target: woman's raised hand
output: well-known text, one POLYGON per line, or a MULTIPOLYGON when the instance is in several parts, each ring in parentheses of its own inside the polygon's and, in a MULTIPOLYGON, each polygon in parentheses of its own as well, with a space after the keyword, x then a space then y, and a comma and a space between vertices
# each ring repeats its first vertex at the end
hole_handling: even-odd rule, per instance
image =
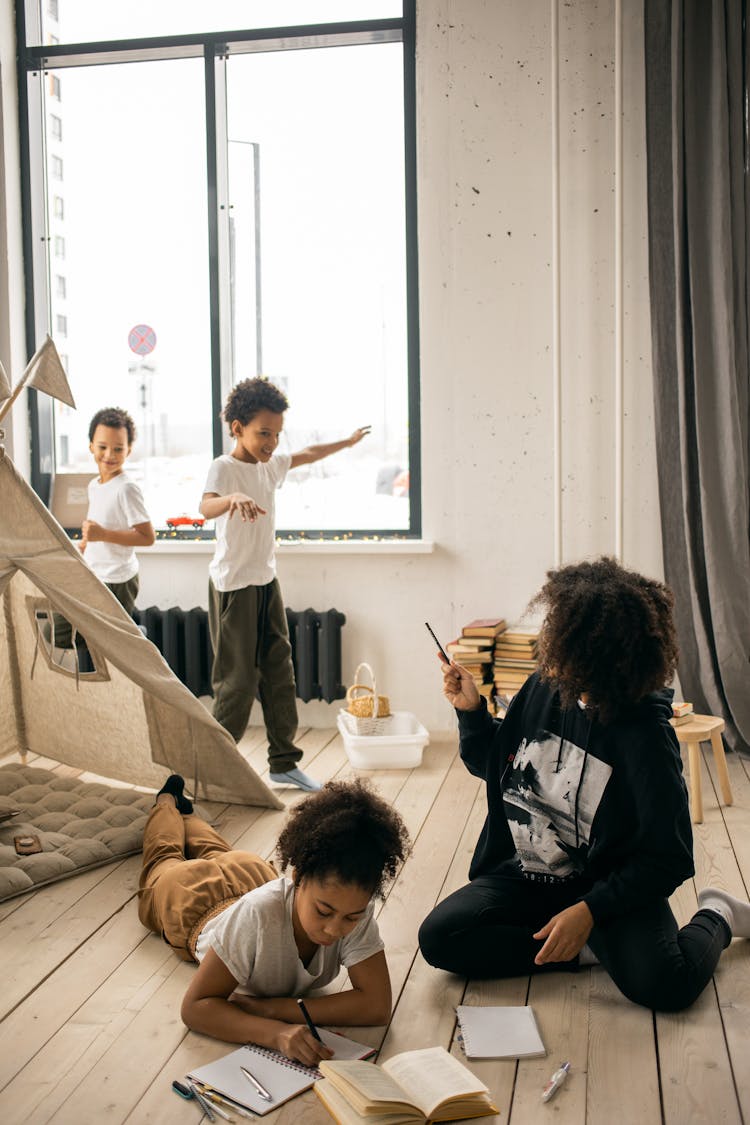
POLYGON ((479 708, 481 699, 472 675, 463 667, 453 662, 447 663, 440 657, 443 676, 443 694, 452 706, 458 710, 465 711, 471 711, 479 708))

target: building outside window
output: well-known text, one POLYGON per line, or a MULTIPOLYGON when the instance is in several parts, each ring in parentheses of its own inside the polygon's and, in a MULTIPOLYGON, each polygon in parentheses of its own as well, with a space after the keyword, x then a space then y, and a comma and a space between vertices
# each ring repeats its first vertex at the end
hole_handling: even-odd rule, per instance
MULTIPOLYGON (((58 151, 47 156, 50 179, 59 180, 65 163, 65 199, 52 193, 46 247, 65 266, 45 299, 42 269, 36 271, 33 299, 66 342, 65 353, 75 368, 76 413, 53 407, 55 465, 58 472, 90 469, 87 428, 92 413, 113 401, 131 411, 139 434, 128 466, 140 483, 157 529, 176 516, 196 514, 210 459, 231 446, 217 414, 232 384, 261 373, 283 388, 290 399, 281 446, 289 451, 346 436, 360 425, 372 425, 372 434, 357 446, 292 474, 277 497, 277 527, 286 533, 420 535, 416 273, 413 185, 413 106, 405 116, 405 76, 413 75, 413 40, 405 44, 401 4, 390 0, 327 0, 302 6, 309 28, 278 37, 242 39, 243 31, 212 37, 218 27, 241 27, 252 9, 256 29, 278 26, 281 10, 300 16, 291 0, 212 5, 212 27, 183 25, 193 7, 169 4, 144 6, 138 36, 170 34, 158 21, 172 12, 172 34, 206 35, 192 58, 166 41, 156 49, 129 44, 125 59, 118 37, 134 38, 125 9, 88 0, 62 0, 54 17, 61 56, 69 44, 97 43, 97 66, 88 66, 86 52, 71 46, 65 54, 65 120, 49 110, 40 116, 58 151), (328 40, 325 20, 362 20, 328 40), (203 51, 214 52, 213 74, 207 74, 203 51), (208 153, 205 137, 215 137, 216 162, 208 153), (65 219, 65 238, 53 228, 65 219)), ((52 104, 60 98, 60 78, 46 49, 30 50, 26 84, 52 104)), ((29 167, 32 194, 45 190, 41 170, 29 167)))

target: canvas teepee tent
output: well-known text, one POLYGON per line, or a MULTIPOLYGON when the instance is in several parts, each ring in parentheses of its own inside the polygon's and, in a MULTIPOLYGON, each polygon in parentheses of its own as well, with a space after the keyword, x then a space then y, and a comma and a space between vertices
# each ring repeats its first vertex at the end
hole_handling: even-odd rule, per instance
POLYGON ((197 795, 207 799, 280 808, 281 803, 240 754, 233 739, 175 676, 156 648, 147 640, 107 588, 96 578, 63 530, 19 474, 0 445, 0 716, 0 754, 34 752, 80 769, 138 785, 159 788, 170 771, 182 774, 197 795), (62 613, 85 639, 96 670, 84 675, 60 666, 44 634, 44 626, 53 610, 62 613))

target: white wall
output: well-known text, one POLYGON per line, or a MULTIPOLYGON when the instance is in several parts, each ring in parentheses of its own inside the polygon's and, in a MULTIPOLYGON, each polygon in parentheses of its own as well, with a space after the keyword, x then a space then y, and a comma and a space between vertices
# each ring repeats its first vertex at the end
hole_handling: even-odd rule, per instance
MULTIPOLYGON (((278 571, 288 606, 338 609, 348 615, 343 637, 346 678, 361 658, 372 662, 394 707, 411 709, 433 731, 452 725, 452 715, 440 695, 437 662, 422 623, 426 619, 449 641, 468 618, 498 613, 515 620, 554 563, 619 550, 626 563, 658 576, 661 570, 652 410, 645 204, 641 3, 626 3, 619 33, 615 0, 424 0, 418 11, 418 107, 422 418, 424 538, 436 544, 431 554, 319 554, 281 551, 278 571), (622 96, 621 159, 615 108, 622 96)), ((187 547, 183 555, 142 553, 140 605, 206 605, 206 556, 187 547)), ((302 705, 301 720, 329 726, 336 707, 302 705)))

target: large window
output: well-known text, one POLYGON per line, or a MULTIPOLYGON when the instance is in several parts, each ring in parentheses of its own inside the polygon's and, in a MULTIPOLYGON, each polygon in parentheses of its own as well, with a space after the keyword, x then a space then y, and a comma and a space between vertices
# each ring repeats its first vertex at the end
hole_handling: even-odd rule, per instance
POLYGON ((277 524, 281 533, 416 535, 420 533, 413 115, 413 4, 404 17, 394 0, 212 4, 210 27, 199 26, 206 5, 181 3, 170 33, 191 32, 171 40, 161 22, 170 4, 117 7, 92 0, 60 0, 37 9, 27 39, 60 45, 27 48, 22 105, 28 104, 29 297, 35 314, 29 320, 30 352, 44 327, 65 356, 78 411, 52 410, 50 433, 41 396, 33 413, 36 485, 43 496, 50 473, 90 471, 87 430, 90 417, 101 406, 122 405, 134 416, 139 436, 127 468, 140 481, 154 525, 163 530, 176 516, 195 516, 210 459, 230 447, 218 413, 229 388, 242 378, 262 373, 284 388, 290 400, 283 442, 288 450, 343 437, 360 425, 371 424, 373 434, 355 448, 293 473, 279 495, 277 524), (222 13, 231 28, 241 12, 256 19, 254 28, 213 34, 222 13), (303 15, 308 26, 277 28, 281 14, 291 21, 303 15), (345 18, 362 22, 339 24, 318 22, 345 18))

